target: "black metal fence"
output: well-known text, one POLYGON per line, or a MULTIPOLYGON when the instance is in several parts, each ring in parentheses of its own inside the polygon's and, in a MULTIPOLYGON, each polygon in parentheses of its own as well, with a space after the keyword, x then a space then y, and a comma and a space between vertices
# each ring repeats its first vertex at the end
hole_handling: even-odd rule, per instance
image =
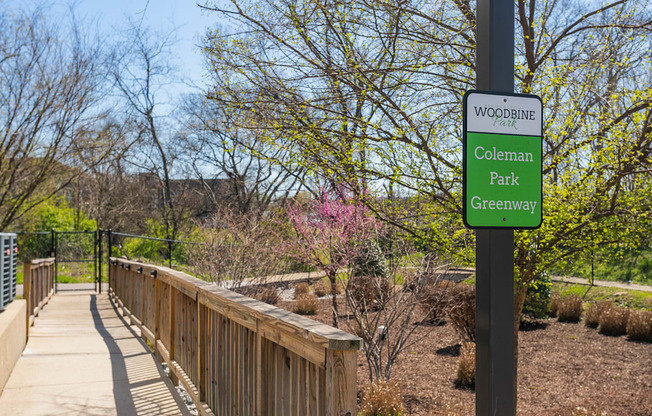
POLYGON ((185 263, 187 247, 198 243, 116 232, 109 230, 89 230, 63 231, 53 229, 49 231, 18 232, 19 260, 23 262, 36 258, 55 257, 55 290, 71 290, 72 285, 60 285, 64 283, 93 283, 96 291, 101 292, 103 283, 108 276, 108 258, 112 256, 141 260, 158 264, 164 264, 171 268, 180 263, 185 263))

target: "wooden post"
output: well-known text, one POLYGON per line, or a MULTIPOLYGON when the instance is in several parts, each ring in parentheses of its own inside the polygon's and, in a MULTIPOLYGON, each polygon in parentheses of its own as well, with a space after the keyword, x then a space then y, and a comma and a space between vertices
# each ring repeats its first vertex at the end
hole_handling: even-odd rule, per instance
POLYGON ((205 402, 206 390, 204 384, 205 375, 204 371, 205 361, 203 355, 206 350, 206 334, 205 323, 206 325, 205 309, 201 304, 199 300, 199 294, 198 292, 196 297, 197 313, 197 382, 196 387, 198 391, 200 402, 205 402))
POLYGON ((327 404, 327 416, 355 416, 357 388, 356 369, 356 351, 328 350, 327 353, 326 386, 328 400, 327 404))
MULTIPOLYGON (((169 354, 170 364, 175 360, 175 352, 176 324, 176 316, 177 290, 174 286, 170 284, 169 286, 170 318, 170 326, 169 330, 170 336, 169 354)), ((174 384, 177 385, 178 383, 178 379, 175 374, 175 372, 170 369, 169 375, 174 384)))

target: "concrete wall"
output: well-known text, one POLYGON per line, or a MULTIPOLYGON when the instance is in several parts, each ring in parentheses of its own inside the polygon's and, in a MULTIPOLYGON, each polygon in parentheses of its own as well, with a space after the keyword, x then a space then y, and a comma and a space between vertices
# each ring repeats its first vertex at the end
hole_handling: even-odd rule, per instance
POLYGON ((10 303, 4 311, 0 313, 0 393, 2 392, 7 381, 14 367, 25 347, 27 336, 26 311, 26 301, 22 299, 16 299, 10 303))

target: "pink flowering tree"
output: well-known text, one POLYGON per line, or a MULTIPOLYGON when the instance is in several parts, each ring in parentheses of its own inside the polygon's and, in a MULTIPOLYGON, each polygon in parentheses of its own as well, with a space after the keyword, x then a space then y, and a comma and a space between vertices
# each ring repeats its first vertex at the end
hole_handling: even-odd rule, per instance
POLYGON ((338 310, 336 298, 337 290, 336 286, 338 273, 349 265, 361 248, 363 242, 375 235, 379 223, 359 200, 349 196, 345 189, 340 187, 334 192, 322 189, 317 198, 304 204, 290 204, 287 209, 289 222, 296 234, 286 246, 288 253, 305 264, 311 265, 323 271, 329 280, 331 288, 333 317, 333 326, 338 328, 338 310))

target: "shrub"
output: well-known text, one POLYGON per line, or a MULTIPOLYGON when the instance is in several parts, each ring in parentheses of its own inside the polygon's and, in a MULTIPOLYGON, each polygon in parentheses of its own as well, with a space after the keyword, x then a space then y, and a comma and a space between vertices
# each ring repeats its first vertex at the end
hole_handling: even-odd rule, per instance
POLYGON ((539 319, 548 317, 550 309, 551 297, 551 291, 552 283, 550 278, 545 272, 537 276, 529 285, 527 290, 523 308, 523 314, 535 319, 539 319))
POLYGON ((458 386, 471 387, 475 387, 475 357, 476 349, 475 343, 471 342, 465 342, 461 348, 457 372, 456 383, 458 386))
POLYGON ((629 339, 648 342, 652 342, 652 311, 630 311, 627 323, 626 330, 629 339))
POLYGON ((453 326, 460 335, 466 340, 475 342, 475 302, 476 298, 475 287, 462 284, 458 284, 449 288, 450 294, 450 302, 449 317, 453 326))
POLYGON ((434 323, 437 323, 447 316, 449 312, 451 304, 450 294, 449 289, 453 286, 445 282, 438 282, 434 284, 426 286, 421 290, 418 296, 419 306, 422 312, 426 315, 426 319, 434 323))
POLYGON ((307 293, 300 295, 294 303, 293 312, 298 314, 305 315, 314 315, 317 313, 319 304, 318 297, 314 294, 307 293))
POLYGON ((396 383, 383 379, 379 379, 374 383, 369 385, 364 389, 364 393, 360 410, 361 416, 400 416, 404 411, 402 403, 402 395, 396 383))
POLYGON ((319 297, 321 297, 325 296, 329 294, 329 290, 323 280, 319 280, 312 286, 313 290, 313 293, 319 297))
POLYGON ((301 283, 297 283, 294 287, 294 299, 297 299, 303 295, 308 294, 309 292, 309 287, 308 283, 304 282, 299 282, 301 283))
POLYGON ((348 281, 346 289, 348 295, 354 306, 361 310, 381 309, 384 304, 390 296, 392 291, 392 284, 389 279, 382 277, 375 278, 363 276, 353 276, 348 281))
POLYGON ((583 305, 582 298, 578 295, 572 294, 561 297, 558 303, 557 311, 558 319, 559 321, 570 322, 578 322, 581 317, 583 309, 583 305))
POLYGON ((628 315, 629 317, 629 310, 624 307, 612 305, 604 310, 599 319, 599 332, 607 335, 618 336, 626 334, 628 315))
POLYGON ((253 294, 252 297, 258 300, 272 305, 276 305, 279 301, 280 297, 276 289, 272 288, 265 288, 253 294))
POLYGON ((559 300, 560 302, 561 297, 558 293, 554 293, 551 297, 550 303, 549 314, 552 317, 556 317, 558 314, 559 300))
POLYGON ((386 259, 376 240, 374 239, 370 239, 365 242, 356 256, 352 259, 352 275, 356 277, 360 276, 376 278, 387 278, 389 271, 386 259))
POLYGON ((612 302, 608 301, 598 301, 590 304, 585 317, 585 326, 592 328, 597 328, 599 324, 599 320, 604 311, 609 308, 613 306, 612 302))

